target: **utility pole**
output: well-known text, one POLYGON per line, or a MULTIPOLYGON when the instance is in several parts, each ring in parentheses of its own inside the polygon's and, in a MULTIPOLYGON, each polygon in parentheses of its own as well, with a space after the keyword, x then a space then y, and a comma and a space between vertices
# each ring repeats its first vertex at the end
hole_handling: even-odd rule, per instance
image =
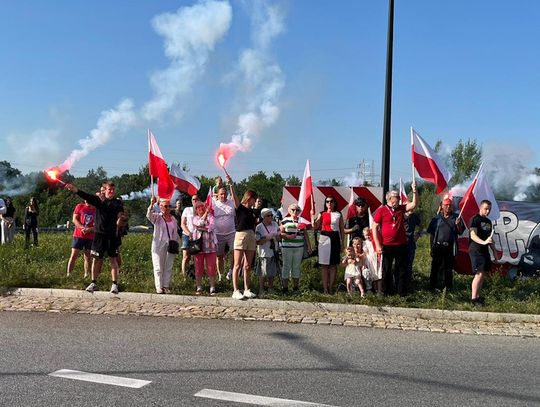
POLYGON ((394 0, 389 0, 388 30, 387 45, 386 77, 385 90, 384 123, 383 133, 382 156, 381 182, 383 191, 382 202, 386 202, 385 195, 389 189, 390 169, 390 155, 391 133, 391 119, 392 85, 393 46, 393 33, 394 11, 394 0))

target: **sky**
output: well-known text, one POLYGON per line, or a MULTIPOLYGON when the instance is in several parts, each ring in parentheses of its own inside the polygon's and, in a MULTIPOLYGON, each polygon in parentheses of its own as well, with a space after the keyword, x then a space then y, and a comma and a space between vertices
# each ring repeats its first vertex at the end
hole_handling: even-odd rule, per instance
MULTIPOLYGON (((22 0, 2 2, 3 21, 0 27, 0 157, 25 173, 65 164, 75 176, 85 176, 89 169, 101 166, 111 175, 137 172, 147 161, 147 129, 151 128, 166 162, 186 164, 194 175, 216 176, 223 173, 214 160, 220 143, 232 143, 237 153, 226 166, 233 178, 240 180, 260 170, 301 177, 308 158, 314 180, 334 179, 356 184, 362 162, 367 180, 379 183, 381 170, 388 4, 382 0, 172 1, 95 0, 91 2, 22 0)), ((508 1, 490 0, 455 0, 446 2, 427 0, 396 0, 395 14, 391 154, 391 182, 411 180, 410 126, 432 146, 443 140, 443 157, 461 140, 475 139, 498 173, 511 173, 515 165, 525 170, 540 166, 538 139, 540 128, 540 55, 538 51, 540 2, 533 0, 508 1)))

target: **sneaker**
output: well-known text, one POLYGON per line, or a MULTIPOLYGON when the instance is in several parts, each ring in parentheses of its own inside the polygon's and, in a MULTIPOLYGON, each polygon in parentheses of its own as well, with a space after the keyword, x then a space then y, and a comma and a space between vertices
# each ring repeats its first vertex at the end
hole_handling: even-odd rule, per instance
POLYGON ((118 289, 118 285, 113 283, 111 287, 110 293, 117 294, 118 294, 119 290, 118 289))
POLYGON ((244 289, 243 295, 244 297, 249 299, 250 298, 255 298, 256 296, 256 294, 252 293, 250 289, 246 289, 245 291, 244 289))
POLYGON ((226 279, 230 281, 232 278, 232 270, 229 270, 226 276, 226 279))
POLYGON ((156 293, 159 294, 163 294, 164 292, 164 290, 160 288, 161 289, 156 289, 156 293))
POLYGON ((86 289, 87 292, 93 293, 94 291, 98 291, 98 289, 97 284, 92 282, 86 289))
POLYGON ((213 287, 211 287, 210 290, 210 294, 211 296, 215 296, 216 294, 216 289, 213 287))
POLYGON ((200 294, 201 296, 203 292, 202 287, 197 287, 196 291, 196 295, 200 296, 200 294))
POLYGON ((244 295, 238 290, 235 290, 232 295, 232 298, 235 299, 240 300, 244 299, 244 295))
POLYGON ((172 292, 170 288, 168 287, 163 287, 163 289, 162 289, 164 294, 171 294, 172 292))

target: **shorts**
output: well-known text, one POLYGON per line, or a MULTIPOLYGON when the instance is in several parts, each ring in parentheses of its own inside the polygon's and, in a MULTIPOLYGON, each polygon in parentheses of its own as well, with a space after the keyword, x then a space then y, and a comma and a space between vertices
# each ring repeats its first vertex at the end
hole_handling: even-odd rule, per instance
POLYGON ((92 245, 91 255, 96 258, 103 259, 106 255, 111 258, 117 257, 119 254, 119 249, 121 242, 117 236, 113 236, 101 234, 95 234, 94 239, 92 245))
POLYGON ((257 246, 256 243, 255 232, 252 230, 245 230, 243 231, 237 231, 235 235, 234 245, 234 249, 236 250, 255 251, 257 246))
POLYGON ((82 250, 91 250, 93 240, 91 239, 87 239, 79 237, 73 237, 72 246, 73 249, 82 250))
POLYGON ((257 276, 262 277, 275 277, 277 273, 277 263, 275 257, 259 257, 257 260, 257 269, 256 267, 257 276))
POLYGON ((489 253, 473 253, 469 252, 472 268, 473 273, 486 272, 490 272, 492 264, 491 259, 489 253))
POLYGON ((232 232, 232 233, 224 235, 216 235, 217 239, 217 255, 219 256, 223 256, 227 254, 234 246, 235 236, 236 232, 232 232))
POLYGON ((182 239, 181 249, 183 250, 187 250, 189 246, 189 237, 187 235, 183 234, 181 235, 182 239))

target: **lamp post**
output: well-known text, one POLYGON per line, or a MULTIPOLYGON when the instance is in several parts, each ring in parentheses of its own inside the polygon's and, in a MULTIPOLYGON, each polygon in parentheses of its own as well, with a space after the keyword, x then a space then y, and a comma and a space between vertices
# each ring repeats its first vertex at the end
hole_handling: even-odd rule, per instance
POLYGON ((387 48, 386 73, 385 92, 384 120, 382 152, 382 158, 381 181, 383 192, 382 202, 385 202, 385 194, 389 189, 390 167, 390 155, 391 133, 391 113, 392 91, 392 74, 393 52, 393 31, 394 9, 394 0, 389 0, 387 48))

